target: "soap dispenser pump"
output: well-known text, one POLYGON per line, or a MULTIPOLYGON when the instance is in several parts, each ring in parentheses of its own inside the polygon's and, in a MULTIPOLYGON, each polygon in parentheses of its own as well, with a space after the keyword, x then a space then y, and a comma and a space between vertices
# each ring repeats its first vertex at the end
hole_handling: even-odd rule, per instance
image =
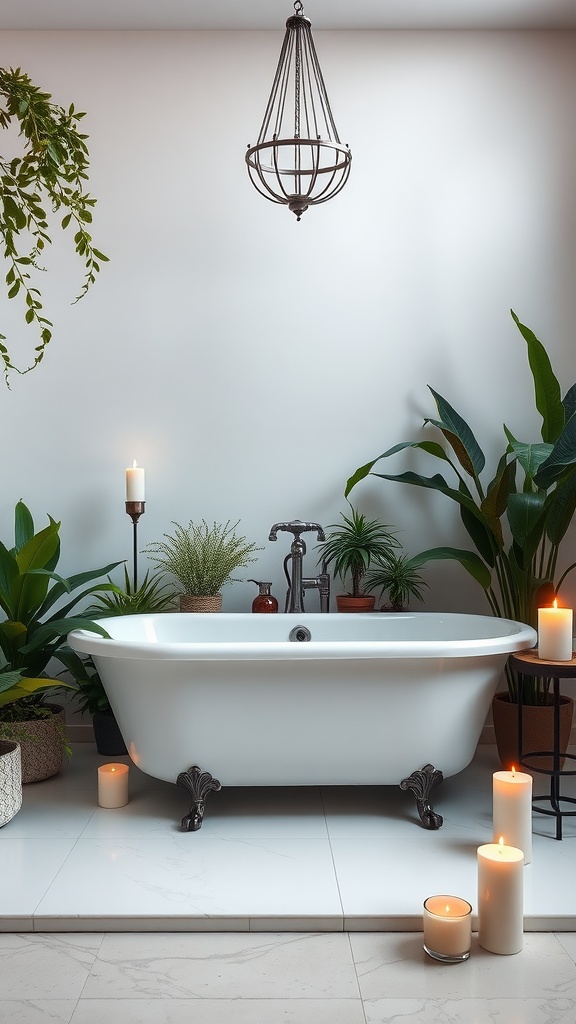
POLYGON ((252 613, 274 613, 278 612, 278 602, 274 596, 270 593, 271 582, 263 582, 252 579, 248 581, 255 583, 259 588, 259 593, 254 599, 252 606, 252 613))

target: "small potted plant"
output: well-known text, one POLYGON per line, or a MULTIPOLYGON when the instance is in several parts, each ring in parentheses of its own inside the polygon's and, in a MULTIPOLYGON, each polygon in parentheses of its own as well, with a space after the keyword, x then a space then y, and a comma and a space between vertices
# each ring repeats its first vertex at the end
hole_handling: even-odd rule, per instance
POLYGON ((417 567, 420 563, 417 558, 410 558, 402 553, 398 554, 391 552, 387 559, 376 564, 374 568, 366 575, 366 584, 370 590, 380 591, 380 599, 386 593, 389 600, 382 606, 381 611, 403 612, 407 609, 410 599, 414 598, 423 603, 424 598, 423 588, 429 585, 422 579, 417 567))
POLYGON ((369 593, 370 587, 367 574, 374 563, 385 563, 400 545, 394 534, 378 519, 370 520, 350 505, 350 516, 341 513, 343 524, 332 524, 327 528, 333 531, 322 544, 318 546, 321 553, 318 563, 327 569, 333 565, 333 575, 339 578, 345 585, 348 580, 351 586, 347 593, 335 596, 339 612, 372 611, 375 603, 375 596, 369 593))
POLYGON ((68 633, 75 628, 88 628, 106 635, 104 630, 84 615, 72 611, 80 601, 96 592, 110 589, 112 584, 92 582, 114 569, 118 562, 64 579, 55 572, 60 554, 59 523, 50 517, 48 526, 36 534, 32 514, 21 500, 15 507, 14 545, 9 549, 0 541, 0 608, 5 617, 0 623, 0 651, 4 661, 0 666, 0 738, 20 742, 23 782, 37 781, 56 773, 61 768, 64 733, 64 711, 62 707, 45 701, 45 696, 60 689, 74 689, 73 685, 47 675, 46 668, 53 658, 59 660, 68 633))
POLYGON ((222 607, 222 586, 236 581, 232 574, 256 560, 252 553, 262 549, 235 532, 239 521, 232 525, 229 520, 223 524, 214 522, 211 528, 203 519, 199 524, 191 521, 186 528, 175 522, 173 535, 164 534, 164 540, 147 545, 145 552, 159 568, 175 577, 181 587, 180 602, 180 611, 205 612, 219 612, 222 607))

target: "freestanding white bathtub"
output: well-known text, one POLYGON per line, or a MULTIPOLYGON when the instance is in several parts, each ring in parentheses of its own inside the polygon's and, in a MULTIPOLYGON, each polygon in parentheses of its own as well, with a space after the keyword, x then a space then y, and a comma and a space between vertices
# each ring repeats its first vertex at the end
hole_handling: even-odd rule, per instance
POLYGON ((423 822, 427 827, 438 827, 428 803, 429 790, 438 780, 462 771, 471 761, 508 653, 532 647, 537 633, 527 625, 490 616, 428 613, 318 614, 171 614, 112 617, 100 621, 110 639, 80 629, 68 635, 71 648, 92 656, 134 764, 155 778, 184 784, 203 805, 186 828, 200 827, 205 793, 222 785, 241 786, 396 784, 412 789, 424 807, 423 822))

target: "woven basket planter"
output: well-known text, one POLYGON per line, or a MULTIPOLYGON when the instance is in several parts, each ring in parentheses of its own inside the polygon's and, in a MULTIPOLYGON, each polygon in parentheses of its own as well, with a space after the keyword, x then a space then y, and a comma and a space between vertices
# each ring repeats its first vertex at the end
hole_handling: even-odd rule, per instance
POLYGON ((222 608, 222 594, 203 596, 182 594, 180 597, 180 612, 202 613, 211 612, 221 612, 222 608))
POLYGON ((43 780, 57 774, 62 766, 63 758, 63 740, 65 732, 65 710, 59 705, 45 705, 54 712, 48 718, 15 722, 10 722, 10 734, 20 743, 22 774, 22 783, 29 783, 43 780))
POLYGON ((19 745, 16 741, 0 740, 0 826, 4 825, 11 820, 20 809, 22 801, 21 757, 19 745))

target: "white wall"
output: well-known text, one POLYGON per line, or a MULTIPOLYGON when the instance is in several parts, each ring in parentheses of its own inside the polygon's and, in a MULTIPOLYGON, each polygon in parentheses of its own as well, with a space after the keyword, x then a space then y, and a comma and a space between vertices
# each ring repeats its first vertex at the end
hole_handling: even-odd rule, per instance
MULTIPOLYGON (((338 199, 306 213, 299 225, 289 212, 260 198, 248 181, 243 153, 256 138, 282 41, 280 33, 32 33, 0 32, 2 64, 21 67, 58 102, 87 111, 92 191, 97 198, 93 239, 111 258, 90 296, 72 307, 83 269, 57 234, 43 288, 55 335, 41 366, 0 393, 0 435, 2 439, 1 537, 10 537, 13 505, 22 496, 41 525, 47 512, 62 521, 62 571, 74 572, 131 555, 131 524, 124 510, 124 469, 135 457, 147 470, 147 510, 139 528, 141 545, 160 537, 173 521, 241 519, 241 530, 265 548, 246 576, 271 579, 281 601, 285 592, 281 567, 289 538, 266 542, 271 523, 299 517, 332 524, 344 508, 343 487, 350 472, 394 443, 417 436, 424 416, 434 414, 426 384, 443 393, 472 424, 493 465, 503 446, 502 421, 527 440, 538 437, 524 344, 508 313, 511 306, 545 343, 564 388, 576 379, 574 352, 576 225, 575 184, 576 33, 315 33, 316 43, 340 134, 353 151, 352 178, 338 199)), ((361 508, 398 527, 407 550, 463 541, 453 505, 399 485, 372 480, 353 495, 361 508)), ((431 586, 426 608, 485 610, 483 595, 458 566, 435 566, 426 573, 431 586)), ((36 343, 15 302, 1 304, 15 354, 24 362, 36 343)), ((249 609, 254 585, 236 584, 225 591, 225 610, 249 609)), ((402 470, 408 461, 400 457, 389 471, 402 470)))

